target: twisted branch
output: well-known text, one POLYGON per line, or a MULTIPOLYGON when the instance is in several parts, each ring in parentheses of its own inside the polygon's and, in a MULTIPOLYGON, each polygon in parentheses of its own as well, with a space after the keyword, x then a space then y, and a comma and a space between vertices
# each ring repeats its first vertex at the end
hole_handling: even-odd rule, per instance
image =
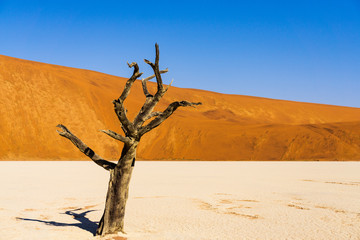
POLYGON ((134 128, 133 125, 127 117, 126 112, 127 112, 125 108, 124 109, 123 101, 120 100, 120 98, 118 99, 113 101, 114 107, 115 112, 121 124, 121 126, 126 136, 130 136, 134 132, 134 128))
POLYGON ((61 128, 62 131, 56 131, 60 134, 59 135, 68 139, 83 153, 97 164, 107 170, 114 169, 116 165, 116 164, 109 161, 105 160, 97 154, 84 143, 67 129, 64 125, 58 123, 57 127, 61 128))
POLYGON ((201 105, 202 103, 200 102, 196 103, 185 101, 178 101, 171 103, 166 109, 165 111, 161 113, 153 120, 148 124, 147 125, 140 128, 139 133, 141 136, 160 125, 161 123, 173 114, 178 107, 185 107, 190 106, 201 105))
POLYGON ((139 73, 139 68, 137 63, 135 62, 130 63, 132 64, 127 63, 129 67, 129 68, 134 67, 134 70, 132 75, 127 81, 123 91, 120 97, 119 96, 119 100, 124 101, 128 95, 130 91, 132 85, 136 79, 140 77, 143 73, 139 73))
POLYGON ((105 133, 115 139, 120 141, 124 143, 130 144, 131 142, 131 140, 127 137, 122 136, 115 132, 110 130, 99 130, 104 133, 105 133))

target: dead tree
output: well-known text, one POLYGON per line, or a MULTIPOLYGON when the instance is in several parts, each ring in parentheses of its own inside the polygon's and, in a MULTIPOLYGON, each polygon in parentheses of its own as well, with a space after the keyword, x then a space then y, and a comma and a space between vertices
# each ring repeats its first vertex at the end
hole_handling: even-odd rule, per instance
POLYGON ((119 120, 125 136, 119 134, 110 130, 100 130, 115 139, 124 143, 120 159, 115 163, 105 160, 91 149, 63 125, 56 125, 63 131, 57 131, 60 135, 68 139, 83 153, 97 164, 110 172, 110 177, 106 199, 104 212, 96 232, 97 235, 105 235, 119 232, 123 232, 125 207, 128 196, 129 185, 136 156, 136 150, 141 137, 146 133, 160 125, 162 122, 172 115, 177 108, 198 105, 202 103, 197 103, 185 101, 177 101, 172 103, 162 112, 153 111, 155 107, 167 91, 171 84, 165 87, 162 80, 161 74, 166 73, 169 69, 159 70, 159 46, 155 43, 156 53, 155 63, 145 59, 143 60, 150 65, 155 74, 142 80, 142 87, 146 98, 145 102, 136 117, 131 122, 126 115, 127 111, 124 106, 124 102, 127 97, 134 82, 142 75, 136 62, 128 64, 129 68, 134 68, 133 74, 126 82, 124 89, 119 98, 113 101, 115 112, 119 120), (153 96, 148 90, 146 82, 156 77, 157 87, 157 91, 153 96))

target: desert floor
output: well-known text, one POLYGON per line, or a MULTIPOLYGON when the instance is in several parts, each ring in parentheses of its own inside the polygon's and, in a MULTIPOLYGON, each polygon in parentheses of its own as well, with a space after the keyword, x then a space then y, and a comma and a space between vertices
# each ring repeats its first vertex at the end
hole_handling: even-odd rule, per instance
MULTIPOLYGON (((172 239, 277 239, 360 239, 360 162, 137 162, 133 174, 125 221, 126 239, 172 239)), ((50 239, 55 240, 80 239, 99 239, 92 236, 102 214, 108 181, 108 172, 91 162, 42 162, 38 161, 20 162, 0 161, 0 239, 12 240, 17 239, 50 239)))

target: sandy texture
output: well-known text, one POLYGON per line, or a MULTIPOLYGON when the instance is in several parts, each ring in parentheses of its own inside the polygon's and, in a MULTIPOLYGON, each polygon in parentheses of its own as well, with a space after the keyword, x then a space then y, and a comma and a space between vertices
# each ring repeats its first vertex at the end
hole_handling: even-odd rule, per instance
MULTIPOLYGON (((344 107, 286 101, 246 96, 221 94, 207 91, 171 87, 159 105, 159 110, 163 110, 168 104, 177 100, 200 101, 204 104, 195 108, 180 109, 158 128, 144 136, 137 152, 140 159, 187 159, 210 160, 303 160, 311 159, 326 160, 360 160, 360 109, 344 107)), ((23 159, 86 159, 83 155, 67 141, 59 137, 55 130, 58 123, 64 124, 104 158, 117 160, 121 147, 118 142, 97 130, 110 129, 121 133, 120 125, 113 111, 112 100, 119 97, 125 83, 126 79, 91 71, 28 61, 0 55, 0 142, 0 159, 6 160, 23 159)), ((137 81, 134 85, 128 98, 125 103, 131 120, 138 111, 145 100, 141 88, 141 84, 137 81)), ((165 82, 169 83, 172 75, 171 71, 164 75, 165 82)), ((154 93, 155 85, 150 82, 149 90, 154 93)))
MULTIPOLYGON (((127 208, 125 228, 128 234, 123 236, 130 240, 155 239, 159 240, 240 239, 317 239, 360 239, 360 162, 138 162, 134 171, 127 208)), ((1 191, 0 204, 0 238, 9 240, 50 239, 56 240, 85 239, 94 239, 92 234, 102 213, 108 178, 107 172, 90 162, 0 162, 0 187, 1 191)), ((117 236, 111 239, 125 239, 117 236)))

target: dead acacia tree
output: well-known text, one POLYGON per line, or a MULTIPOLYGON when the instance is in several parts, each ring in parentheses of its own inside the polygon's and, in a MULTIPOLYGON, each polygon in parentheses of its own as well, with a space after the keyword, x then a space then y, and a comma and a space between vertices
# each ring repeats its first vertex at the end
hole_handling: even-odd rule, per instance
POLYGON ((113 101, 115 112, 119 120, 125 136, 119 134, 110 130, 100 130, 115 139, 124 143, 120 159, 115 163, 105 160, 91 149, 62 124, 56 125, 63 131, 57 131, 60 135, 68 139, 82 152, 97 164, 110 172, 110 177, 106 199, 104 212, 96 232, 97 235, 105 235, 119 232, 123 232, 125 207, 128 196, 129 185, 136 155, 136 150, 141 137, 146 133, 160 125, 166 119, 171 116, 178 107, 185 107, 189 106, 200 105, 201 103, 197 103, 185 101, 177 101, 172 103, 162 112, 153 111, 154 108, 166 92, 171 84, 165 87, 162 80, 161 74, 166 73, 169 69, 159 70, 159 49, 158 44, 155 44, 156 52, 155 62, 144 59, 145 62, 150 65, 155 74, 142 80, 142 87, 146 98, 145 102, 137 115, 131 123, 127 116, 127 111, 124 106, 124 102, 127 97, 134 82, 143 74, 139 72, 138 64, 135 62, 127 65, 134 70, 132 75, 127 81, 123 91, 119 98, 113 101), (153 96, 148 90, 146 82, 156 77, 157 87, 157 91, 153 96))

